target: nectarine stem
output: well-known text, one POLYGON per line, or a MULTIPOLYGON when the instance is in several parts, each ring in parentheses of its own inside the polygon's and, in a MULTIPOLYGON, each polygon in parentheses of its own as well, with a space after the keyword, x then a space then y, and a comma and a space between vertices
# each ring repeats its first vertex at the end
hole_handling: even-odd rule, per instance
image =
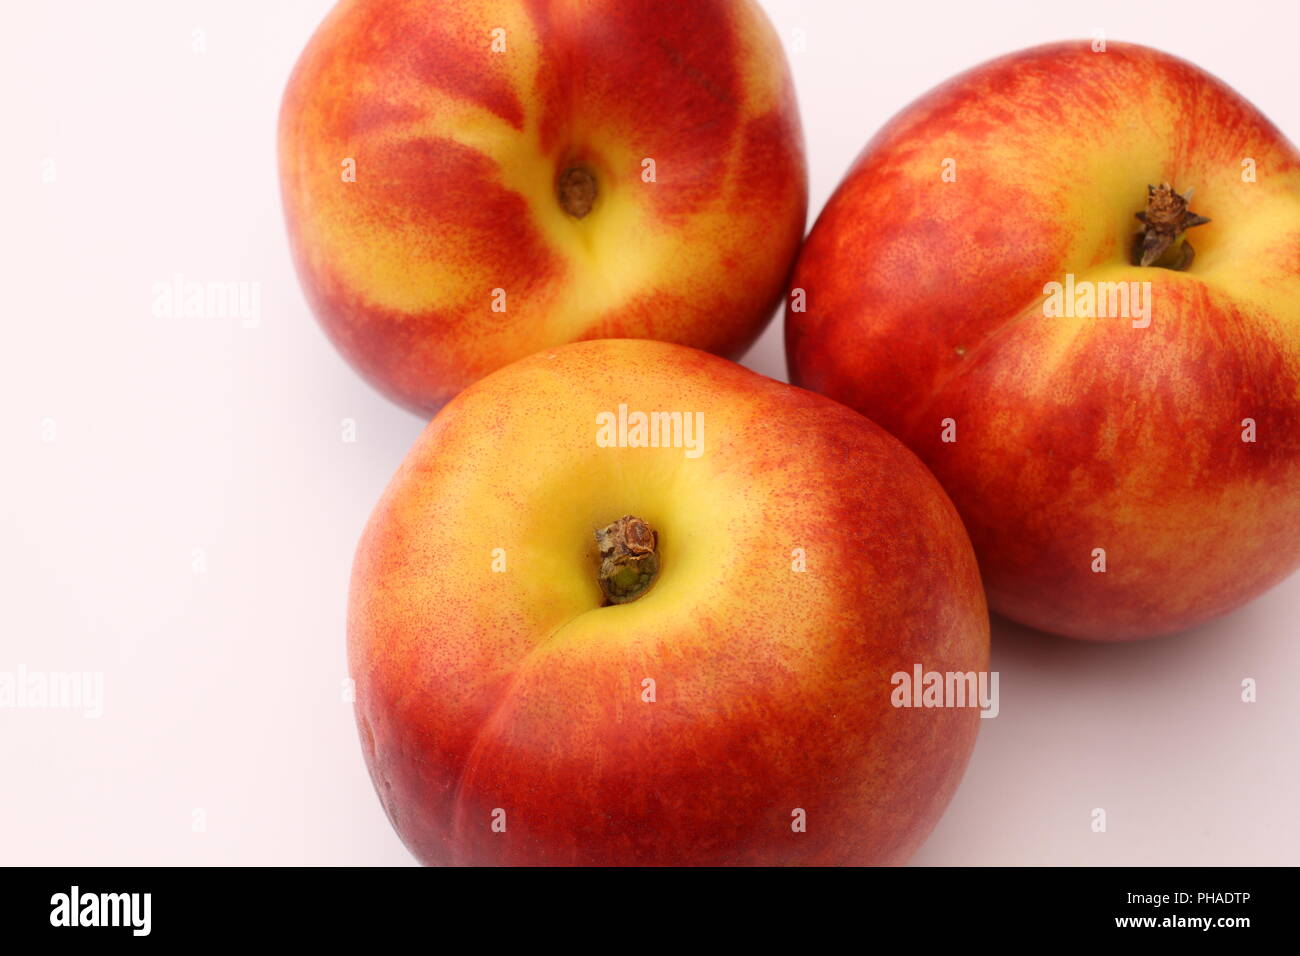
POLYGON ((567 213, 579 219, 584 218, 591 210, 597 197, 597 183, 594 173, 584 165, 574 165, 566 170, 560 177, 557 184, 557 191, 560 204, 567 213))
POLYGON ((1191 263, 1195 254, 1191 244, 1182 238, 1185 230, 1211 221, 1191 212, 1188 205, 1192 194, 1191 189, 1184 195, 1178 194, 1167 182, 1158 186, 1148 186, 1148 204, 1146 210, 1135 214, 1144 225, 1134 238, 1131 256, 1132 264, 1144 267, 1155 265, 1176 270, 1186 270, 1191 263))
POLYGON ((598 581, 608 603, 615 604, 629 603, 643 595, 653 583, 659 569, 656 533, 641 519, 631 516, 623 516, 608 526, 595 532, 601 558, 598 581))

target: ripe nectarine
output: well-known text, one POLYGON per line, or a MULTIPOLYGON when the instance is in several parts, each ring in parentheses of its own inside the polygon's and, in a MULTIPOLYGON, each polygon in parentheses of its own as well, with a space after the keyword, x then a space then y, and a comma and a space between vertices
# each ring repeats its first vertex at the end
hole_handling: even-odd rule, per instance
POLYGON ((500 370, 459 394, 429 425, 376 507, 356 553, 349 610, 349 658, 364 753, 379 797, 406 846, 426 864, 856 864, 902 862, 925 837, 955 790, 981 722, 967 689, 965 706, 934 707, 919 686, 904 688, 917 670, 971 680, 988 668, 988 620, 975 559, 957 514, 933 478, 904 446, 844 406, 694 349, 644 340, 584 342, 546 351, 500 370))
POLYGON ((533 351, 575 340, 608 337, 656 337, 735 357, 757 337, 777 307, 804 229, 807 191, 802 136, 789 73, 777 36, 753 0, 696 0, 678 3, 614 0, 353 0, 339 4, 319 27, 292 73, 281 108, 279 140, 283 202, 295 262, 310 304, 334 344, 372 384, 413 410, 430 414, 471 381, 533 351))
POLYGON ((1224 613, 1276 583, 1300 564, 1300 154, 1266 118, 1223 83, 1185 61, 1139 46, 1068 43, 1015 53, 958 76, 902 111, 865 149, 821 215, 799 258, 786 322, 791 380, 854 406, 903 440, 930 466, 957 506, 975 545, 992 608, 1033 627, 1084 638, 1116 641, 1166 633, 1224 613))

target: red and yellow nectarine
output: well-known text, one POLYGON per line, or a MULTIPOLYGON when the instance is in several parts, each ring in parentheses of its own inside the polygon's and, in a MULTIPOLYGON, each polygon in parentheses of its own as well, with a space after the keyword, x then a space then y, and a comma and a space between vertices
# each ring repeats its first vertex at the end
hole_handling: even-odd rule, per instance
POLYGON ((801 132, 788 69, 776 35, 753 0, 345 0, 321 24, 296 66, 284 96, 278 133, 283 201, 295 262, 310 304, 335 345, 372 384, 413 410, 429 414, 478 377, 541 348, 593 337, 642 337, 673 341, 735 357, 753 341, 776 310, 805 226, 807 188, 801 132))
POLYGON ((1177 630, 1228 611, 1280 580, 1300 564, 1300 154, 1257 110, 1212 75, 1171 56, 1135 45, 1066 43, 1012 54, 957 77, 905 109, 869 143, 825 209, 800 255, 787 314, 787 348, 792 380, 857 408, 903 440, 930 466, 957 505, 976 547, 992 608, 1034 627, 1087 639, 1131 639, 1177 630), (1194 190, 1190 212, 1179 194, 1194 190))
POLYGON ((364 753, 379 797, 400 837, 421 861, 442 864, 809 864, 901 862, 925 838, 957 786, 980 722, 973 707, 898 708, 896 674, 974 674, 987 669, 988 621, 975 559, 957 514, 933 478, 904 446, 850 409, 697 350, 642 339, 580 343, 545 351, 492 374, 461 393, 428 426, 376 507, 356 553, 349 610, 349 658, 364 753), (660 559, 603 589, 611 560, 653 554, 660 559))

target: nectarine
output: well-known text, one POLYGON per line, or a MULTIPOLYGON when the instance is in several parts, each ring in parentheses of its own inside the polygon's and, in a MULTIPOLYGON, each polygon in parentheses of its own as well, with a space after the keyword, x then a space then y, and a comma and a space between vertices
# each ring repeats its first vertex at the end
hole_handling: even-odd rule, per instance
POLYGON ((309 303, 337 348, 371 383, 412 410, 430 414, 466 385, 494 369, 545 347, 588 338, 646 336, 735 356, 755 340, 777 307, 805 226, 807 192, 802 137, 788 68, 773 28, 753 0, 349 0, 334 8, 301 55, 283 98, 279 134, 281 185, 293 255, 309 303))
POLYGON ((644 339, 579 343, 545 351, 496 372, 459 394, 428 426, 380 500, 357 549, 349 609, 349 658, 364 753, 379 797, 400 837, 422 862, 443 864, 809 864, 901 862, 925 838, 957 786, 980 724, 972 690, 988 666, 988 621, 974 555, 956 512, 931 475, 900 443, 846 407, 697 350, 644 339), (956 695, 911 680, 919 670, 955 681, 956 695))
POLYGON ((904 110, 870 142, 824 210, 800 255, 786 318, 791 380, 847 403, 900 437, 931 467, 959 509, 972 538, 993 609, 1037 628, 1101 641, 1139 638, 1184 628, 1228 611, 1277 582, 1300 564, 1300 154, 1266 118, 1219 80, 1174 56, 1132 45, 1065 43, 1013 54, 956 77, 904 110))

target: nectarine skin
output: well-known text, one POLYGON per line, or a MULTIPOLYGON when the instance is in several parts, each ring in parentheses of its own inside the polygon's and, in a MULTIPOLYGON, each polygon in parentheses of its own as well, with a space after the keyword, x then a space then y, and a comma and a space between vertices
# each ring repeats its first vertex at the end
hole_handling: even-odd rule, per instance
POLYGON ((1036 628, 1098 641, 1134 639, 1183 629, 1235 608, 1283 578, 1300 564, 1300 155, 1273 125, 1222 82, 1182 60, 1138 45, 1067 43, 1015 53, 958 76, 905 109, 868 144, 819 218, 801 254, 791 286, 802 291, 806 312, 787 307, 787 348, 792 381, 844 401, 900 437, 930 466, 957 506, 973 539, 992 608, 1036 628), (1194 192, 1192 208, 1212 221, 1188 233, 1197 255, 1186 271, 1132 265, 1128 256, 1149 185, 1165 183, 1194 192), (1141 329, 1124 318, 1046 318, 1045 285, 1071 274, 1083 281, 1151 282, 1152 321, 1141 329))
POLYGON ((310 305, 337 348, 373 385, 411 409, 427 415, 481 375, 540 349, 571 341, 607 337, 655 337, 733 356, 745 351, 776 311, 805 227, 807 186, 802 134, 788 68, 775 33, 753 0, 344 0, 329 14, 305 49, 288 83, 280 113, 279 144, 283 202, 294 259, 310 305), (597 185, 594 207, 579 219, 560 205, 558 183, 576 166, 591 174, 597 185))
POLYGON ((933 478, 901 444, 848 408, 696 350, 646 340, 583 342, 546 351, 486 377, 445 406, 414 446, 373 513, 356 553, 349 610, 349 659, 363 750, 379 797, 405 845, 426 864, 862 864, 903 862, 930 831, 959 782, 981 721, 975 708, 894 708, 891 675, 922 666, 943 673, 987 670, 989 621, 974 556, 956 512, 933 478), (631 603, 602 606, 594 530, 633 514, 656 530, 662 566, 651 590, 631 603), (622 403, 634 410, 703 413, 704 453, 691 459, 680 448, 600 447, 596 417, 622 403), (791 827, 802 809, 807 832, 791 827))

